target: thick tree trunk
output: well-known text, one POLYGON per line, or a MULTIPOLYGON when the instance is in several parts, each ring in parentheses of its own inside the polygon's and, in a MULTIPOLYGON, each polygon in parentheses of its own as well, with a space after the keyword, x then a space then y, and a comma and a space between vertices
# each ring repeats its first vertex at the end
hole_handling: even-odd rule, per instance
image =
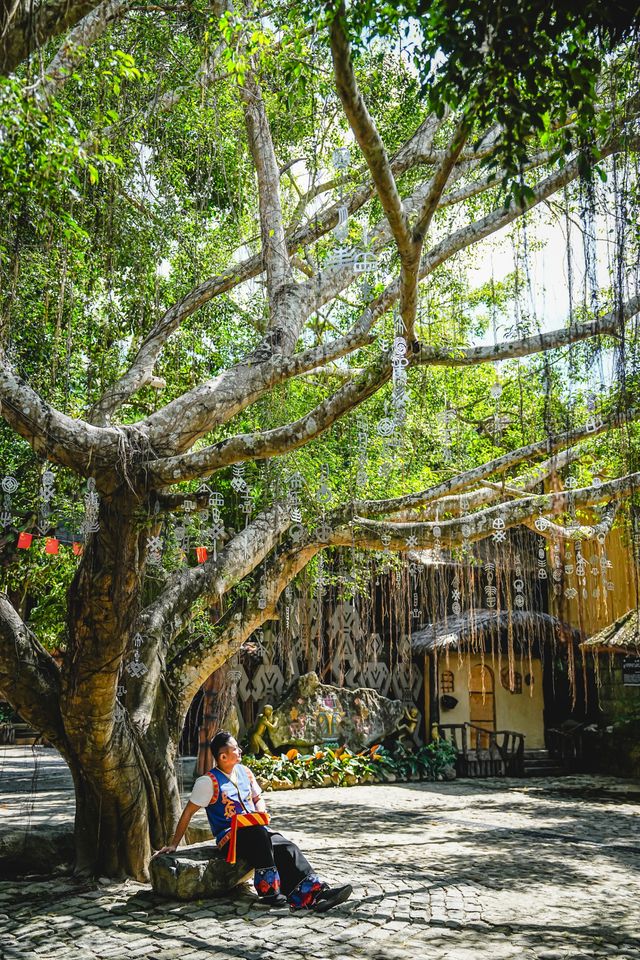
POLYGON ((122 666, 135 657, 131 641, 141 601, 145 537, 136 518, 136 501, 129 490, 101 502, 100 529, 87 543, 82 562, 69 590, 68 619, 68 645, 61 673, 61 712, 67 746, 65 752, 73 774, 76 793, 76 868, 79 872, 117 877, 127 875, 145 879, 152 847, 165 842, 176 823, 179 802, 174 765, 176 734, 170 728, 165 704, 147 703, 150 698, 160 696, 161 684, 151 688, 140 676, 122 674, 122 666), (118 685, 126 685, 124 720, 116 718, 114 711, 118 685))
POLYGON ((97 756, 89 763, 69 757, 76 795, 75 836, 75 871, 80 874, 121 878, 129 875, 139 880, 148 879, 148 865, 152 851, 171 839, 181 808, 173 759, 168 744, 145 744, 145 751, 129 729, 121 734, 119 744, 106 755, 97 756), (155 766, 151 765, 146 755, 153 758, 155 766))

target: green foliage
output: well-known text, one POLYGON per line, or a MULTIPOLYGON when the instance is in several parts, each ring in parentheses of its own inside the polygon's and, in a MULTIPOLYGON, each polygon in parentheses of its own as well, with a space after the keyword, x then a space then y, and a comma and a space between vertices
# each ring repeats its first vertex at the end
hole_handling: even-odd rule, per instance
POLYGON ((391 752, 378 745, 355 755, 345 747, 337 749, 317 748, 312 754, 304 755, 294 749, 278 757, 246 758, 251 769, 262 781, 276 785, 283 782, 296 786, 350 786, 358 783, 377 782, 386 782, 390 779, 407 780, 413 779, 437 780, 447 766, 455 764, 456 750, 450 743, 440 740, 418 748, 407 748, 398 743, 391 752))
POLYGON ((314 2, 309 5, 316 17, 341 15, 354 45, 364 51, 373 37, 400 38, 412 58, 430 107, 441 117, 447 109, 467 111, 482 128, 496 124, 501 126, 499 154, 490 161, 490 166, 500 164, 506 171, 504 183, 521 200, 530 196, 531 189, 521 178, 521 170, 528 156, 527 138, 535 130, 542 146, 556 148, 559 156, 570 149, 570 137, 552 135, 553 119, 564 118, 577 128, 588 155, 583 168, 587 174, 592 157, 588 143, 605 117, 595 115, 596 89, 605 59, 623 42, 637 35, 638 7, 635 1, 606 4, 593 0, 578 4, 569 0, 516 0, 498 5, 478 0, 405 0, 392 4, 358 0, 349 4, 346 12, 335 6, 326 14, 314 2))
POLYGON ((13 709, 7 704, 0 702, 0 725, 17 722, 20 719, 13 709))
MULTIPOLYGON (((257 62, 279 164, 295 162, 280 179, 285 221, 291 221, 302 191, 332 175, 331 151, 351 139, 337 101, 325 34, 311 35, 304 5, 274 4, 268 19, 230 14, 216 22, 205 0, 160 15, 135 8, 95 43, 65 84, 46 102, 36 96, 37 79, 26 70, 0 86, 0 178, 3 184, 0 229, 0 310, 12 364, 38 393, 69 416, 86 417, 105 389, 127 368, 153 324, 200 283, 226 271, 258 250, 259 210, 238 89, 248 57, 257 62), (225 53, 214 63, 215 83, 195 80, 223 41, 225 53)), ((484 37, 494 16, 507 16, 504 8, 468 3, 458 8, 443 0, 431 5, 351 3, 349 13, 359 83, 391 156, 435 106, 458 102, 462 87, 476 90, 475 121, 499 119, 499 109, 511 110, 505 130, 515 169, 525 143, 549 149, 553 157, 564 146, 555 124, 594 90, 580 73, 593 67, 588 58, 610 41, 594 33, 596 15, 588 4, 582 28, 568 14, 554 26, 539 3, 522 9, 521 29, 541 30, 541 56, 498 19, 492 53, 480 63, 479 43, 469 43, 469 29, 484 37), (590 35, 577 53, 576 83, 560 89, 573 49, 569 46, 547 67, 550 51, 583 29, 590 35), (411 24, 408 40, 396 42, 404 17, 411 24), (538 131, 538 141, 520 137, 527 123, 538 131), (539 62, 542 80, 535 91, 529 81, 539 62)), ((564 354, 501 365, 503 430, 494 430, 493 367, 410 369, 408 416, 403 444, 391 464, 376 427, 390 407, 390 384, 306 448, 288 456, 246 466, 256 511, 284 490, 287 476, 298 470, 305 480, 301 501, 305 524, 314 527, 321 512, 315 494, 325 465, 332 497, 328 510, 357 496, 381 497, 419 490, 549 432, 583 423, 593 378, 594 348, 584 345, 564 354), (359 437, 366 433, 366 480, 358 486, 359 437), (456 410, 447 458, 442 413, 456 410)), ((233 289, 193 311, 167 343, 153 372, 166 381, 165 389, 141 388, 118 413, 123 423, 133 423, 242 359, 260 341, 268 315, 262 280, 233 289)), ((21 484, 13 502, 16 526, 2 533, 2 582, 39 637, 51 647, 65 646, 65 594, 78 562, 66 547, 58 558, 44 557, 41 538, 28 553, 14 549, 19 529, 32 529, 42 463, 4 423, 0 425, 0 464, 21 484)), ((478 255, 468 254, 438 269, 429 279, 416 326, 420 341, 456 355, 493 326, 514 337, 539 331, 541 322, 523 309, 526 267, 520 262, 511 276, 475 287, 471 272, 478 255)), ((377 342, 327 370, 281 386, 199 441, 203 445, 296 420, 336 390, 345 375, 379 360, 381 341, 393 336, 393 318, 387 313, 376 325, 377 342)), ((384 252, 369 296, 359 285, 309 318, 298 346, 312 346, 347 332, 399 266, 392 253, 384 252)), ((631 426, 625 446, 615 434, 589 445, 585 472, 620 473, 637 454, 637 429, 631 426)), ((495 209, 505 197, 497 188, 435 216, 438 235, 495 209)), ((81 507, 82 483, 58 467, 52 529, 81 507)), ((230 488, 230 471, 222 471, 212 483, 226 496, 223 517, 227 531, 245 526, 239 499, 230 488)), ((375 199, 349 221, 354 241, 382 215, 375 199)), ((318 269, 335 242, 330 235, 307 248, 312 264, 318 269)), ((344 185, 347 196, 365 176, 364 160, 353 150, 354 163, 344 185)), ((620 87, 611 81, 616 109, 621 109, 633 75, 621 68, 620 87)), ((149 571, 147 590, 152 595, 177 560, 167 555, 164 571, 149 571)), ((628 225, 637 234, 637 185, 628 186, 628 225)), ((403 198, 424 175, 424 167, 401 176, 399 186, 403 198)), ((209 616, 202 612, 193 629, 215 640, 209 616)), ((150 527, 153 503, 140 503, 139 528, 150 527)), ((626 401, 621 392, 600 404, 604 411, 626 401)), ((445 122, 434 146, 445 147, 451 129, 445 122)), ((241 599, 253 584, 248 580, 231 595, 241 599)), ((630 396, 637 392, 636 373, 626 382, 630 396)), ((536 229, 533 217, 527 227, 530 244, 536 229)), ((526 176, 532 190, 541 171, 526 176)), ((326 578, 339 577, 327 562, 326 578)), ((631 360, 635 345, 624 345, 631 360)))

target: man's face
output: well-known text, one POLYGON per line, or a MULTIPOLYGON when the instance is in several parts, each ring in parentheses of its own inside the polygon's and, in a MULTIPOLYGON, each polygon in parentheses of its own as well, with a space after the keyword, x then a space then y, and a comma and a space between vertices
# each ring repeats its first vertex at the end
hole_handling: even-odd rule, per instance
POLYGON ((225 765, 234 766, 241 761, 242 755, 242 751, 234 737, 231 739, 220 754, 220 759, 225 765))

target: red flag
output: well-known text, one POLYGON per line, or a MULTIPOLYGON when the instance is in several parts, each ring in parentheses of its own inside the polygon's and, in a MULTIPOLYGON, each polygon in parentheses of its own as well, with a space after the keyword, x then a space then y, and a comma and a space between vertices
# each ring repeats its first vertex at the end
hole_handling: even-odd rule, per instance
POLYGON ((73 553, 77 556, 81 556, 83 552, 83 546, 81 543, 73 541, 72 545, 73 553))
POLYGON ((208 553, 207 548, 203 546, 198 546, 200 547, 196 547, 196 555, 198 563, 205 563, 208 557, 208 553))
POLYGON ((33 535, 29 533, 25 532, 20 532, 17 543, 17 547, 21 549, 29 549, 32 543, 33 535))
POLYGON ((57 555, 59 551, 59 541, 55 537, 51 537, 46 539, 45 550, 45 554, 57 555))

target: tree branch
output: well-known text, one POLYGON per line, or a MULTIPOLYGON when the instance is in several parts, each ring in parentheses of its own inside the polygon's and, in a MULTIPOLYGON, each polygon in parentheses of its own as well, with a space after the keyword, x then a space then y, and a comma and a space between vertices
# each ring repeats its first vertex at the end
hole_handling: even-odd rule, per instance
POLYGON ((470 120, 465 115, 457 125, 448 148, 433 174, 428 189, 426 196, 418 212, 413 228, 412 234, 414 242, 422 244, 427 233, 434 215, 440 204, 443 193, 453 169, 467 140, 470 128, 470 120))
MULTIPOLYGON (((257 367, 237 367, 175 401, 147 420, 148 441, 158 450, 171 425, 172 435, 180 437, 180 444, 185 450, 196 439, 223 419, 213 419, 211 401, 207 395, 210 389, 215 389, 220 411, 227 420, 274 386, 347 354, 371 341, 371 325, 389 307, 386 291, 363 315, 348 335, 324 346, 312 349, 282 361, 276 357, 257 367), (186 422, 183 431, 181 427, 183 416, 186 422)), ((598 335, 615 335, 619 330, 619 318, 614 311, 599 320, 499 344, 453 350, 421 344, 418 354, 412 357, 411 362, 426 365, 466 366, 504 359, 512 359, 563 347, 598 335)), ((255 441, 259 450, 270 432, 233 438, 192 455, 208 473, 237 461, 256 456, 251 445, 255 441)), ((640 295, 625 302, 622 311, 622 320, 628 320, 640 311, 640 295)), ((164 460, 165 466, 155 465, 151 468, 156 477, 168 477, 165 468, 171 464, 181 470, 185 463, 179 458, 164 460)), ((301 439, 300 445, 304 445, 325 428, 301 439)), ((351 408, 339 404, 339 410, 334 420, 351 408)), ((266 448, 272 451, 261 456, 279 455, 268 443, 266 448)), ((284 428, 278 428, 277 443, 283 439, 284 428)), ((312 418, 316 412, 323 414, 323 405, 306 416, 312 418)), ((311 421, 303 417, 296 425, 304 426, 311 421)), ((352 384, 347 384, 345 389, 352 390, 352 384)))
MULTIPOLYGON (((264 623, 277 617, 276 603, 287 584, 325 546, 354 546, 366 549, 388 549, 401 552, 433 546, 433 523, 393 524, 354 517, 353 522, 335 530, 328 544, 310 541, 271 559, 268 573, 244 606, 236 603, 217 623, 216 642, 212 646, 210 638, 199 638, 177 654, 168 667, 168 679, 180 701, 180 716, 184 715, 197 691, 206 678, 238 651, 242 643, 264 623), (267 597, 267 607, 260 607, 257 600, 259 593, 267 597), (417 543, 407 541, 409 537, 415 538, 417 543)), ((531 497, 491 508, 453 520, 439 521, 439 539, 445 550, 465 542, 483 539, 494 534, 493 521, 500 516, 505 530, 523 523, 540 513, 560 513, 572 504, 583 507, 630 495, 640 486, 640 472, 602 485, 568 492, 531 497)))
MULTIPOLYGON (((510 341, 505 341, 500 343, 460 349, 456 348, 431 346, 422 343, 415 362, 421 365, 445 365, 449 367, 468 366, 501 360, 513 359, 560 348, 595 336, 614 335, 619 332, 619 317, 614 310, 602 318, 510 341)), ((624 304, 622 314, 625 321, 640 312, 640 296, 635 296, 624 304)))
POLYGON ((67 36, 48 66, 40 84, 36 88, 35 93, 37 98, 45 100, 50 98, 66 81, 81 62, 87 50, 107 29, 113 21, 125 15, 131 6, 132 0, 103 0, 98 6, 83 18, 67 36))
POLYGON ((32 53, 52 38, 59 35, 75 25, 92 10, 99 5, 100 0, 41 0, 37 3, 30 0, 17 0, 13 3, 6 3, 0 16, 0 75, 5 76, 12 72, 32 53))
POLYGON ((58 746, 64 741, 64 729, 59 705, 60 687, 59 671, 54 660, 40 644, 23 622, 4 593, 0 593, 0 689, 18 714, 58 746))
POLYGON ((558 514, 567 510, 570 506, 585 507, 632 495, 640 484, 640 472, 598 485, 575 490, 532 496, 506 504, 501 504, 458 518, 436 522, 392 523, 367 519, 354 516, 353 525, 362 528, 362 534, 356 532, 355 537, 343 530, 337 531, 331 539, 332 545, 344 545, 367 546, 379 549, 385 546, 392 550, 400 550, 433 547, 434 536, 433 531, 437 525, 441 546, 445 549, 486 538, 494 533, 493 522, 499 518, 502 522, 501 530, 505 530, 524 523, 542 514, 558 514), (408 546, 407 537, 415 537, 418 542, 408 546), (391 536, 391 540, 387 545, 382 539, 391 536))
MULTIPOLYGON (((155 364, 165 344, 181 323, 206 303, 259 274, 263 268, 262 254, 256 254, 239 264, 235 264, 189 291, 181 300, 171 306, 154 325, 143 341, 130 367, 103 395, 90 413, 90 421, 104 425, 130 396, 146 384, 152 375, 155 364)), ((334 204, 321 215, 294 231, 286 239, 287 249, 290 254, 323 236, 338 224, 338 204, 334 204)), ((393 169, 402 172, 421 161, 422 153, 431 141, 439 123, 429 117, 398 152, 392 162, 393 169)), ((369 200, 373 193, 373 184, 369 181, 354 191, 347 202, 348 212, 353 213, 369 200)), ((311 289, 304 285, 296 291, 300 311, 314 312, 315 282, 311 289)), ((267 340, 255 352, 272 347, 271 341, 267 340)), ((349 284, 342 282, 339 288, 349 284)))
POLYGON ((289 513, 283 504, 275 504, 257 516, 227 544, 215 560, 211 558, 198 566, 177 571, 170 578, 159 597, 140 613, 138 629, 147 638, 142 657, 148 670, 141 682, 138 707, 133 718, 144 727, 148 723, 153 707, 155 692, 163 674, 169 645, 189 624, 202 604, 221 599, 227 591, 254 571, 279 541, 291 523, 289 513))
POLYGON ((195 695, 208 676, 237 652, 244 641, 266 622, 277 618, 276 604, 284 589, 321 549, 322 545, 314 543, 291 548, 271 558, 265 575, 252 591, 246 602, 237 602, 225 614, 216 626, 216 642, 212 645, 209 638, 200 638, 179 652, 169 664, 167 676, 169 684, 177 693, 180 705, 180 717, 184 716, 195 695), (266 599, 266 607, 259 603, 259 597, 266 599))
MULTIPOLYGON (((573 446, 579 441, 597 436, 638 417, 639 412, 635 411, 617 415, 595 427, 586 427, 565 432, 554 437, 549 437, 509 452, 482 465, 463 472, 452 478, 417 493, 376 501, 355 501, 349 509, 352 515, 368 516, 397 513, 403 510, 417 509, 439 500, 444 496, 463 491, 471 485, 480 482, 494 474, 500 474, 522 462, 544 454, 551 454, 568 446, 573 446)), ((336 523, 347 518, 343 507, 342 512, 336 511, 336 523)))
MULTIPOLYGON (((260 88, 254 74, 250 72, 240 90, 251 153, 257 173, 263 262, 267 272, 267 288, 270 306, 270 327, 282 322, 283 296, 293 279, 285 235, 280 200, 279 185, 280 175, 265 107, 260 88)), ((295 342, 289 345, 288 353, 295 346, 295 342)))
POLYGON ((239 435, 194 452, 149 463, 146 467, 154 483, 161 485, 171 484, 208 475, 228 465, 250 459, 254 460, 283 455, 306 444, 325 431, 339 418, 376 392, 391 377, 391 363, 386 359, 371 367, 360 379, 345 384, 332 396, 318 405, 302 418, 287 425, 258 433, 239 435))
MULTIPOLYGON (((466 486, 456 495, 445 496, 429 503, 425 507, 415 511, 403 510, 392 514, 394 520, 409 522, 443 517, 452 514, 461 515, 461 499, 464 495, 467 510, 476 510, 502 499, 502 485, 498 483, 490 483, 485 479, 482 486, 470 492, 466 486)), ((551 476, 580 458, 583 454, 582 444, 580 443, 556 453, 551 457, 537 465, 534 469, 509 480, 509 486, 522 497, 551 476)), ((609 424, 607 429, 613 429, 621 425, 609 424)))
POLYGON ((374 122, 360 93, 353 68, 350 45, 345 35, 342 22, 346 11, 342 3, 331 24, 330 38, 337 92, 352 130, 365 158, 386 217, 397 245, 401 258, 412 255, 412 241, 408 223, 387 154, 374 122))
POLYGON ((67 416, 49 405, 14 373, 4 353, 0 350, 0 414, 13 429, 27 440, 38 455, 56 463, 66 466, 84 476, 92 475, 96 470, 107 465, 112 467, 125 440, 125 431, 116 429, 96 427, 84 421, 67 416))
MULTIPOLYGON (((533 189, 531 197, 517 201, 512 199, 508 207, 496 209, 484 217, 455 231, 430 250, 422 259, 419 278, 423 279, 456 253, 474 244, 498 231, 537 205, 577 177, 580 172, 580 158, 576 155, 573 159, 567 162, 564 167, 543 179, 533 189)), ((620 150, 621 144, 619 137, 612 137, 606 142, 597 146, 600 158, 603 159, 620 150)))
POLYGON ((537 535, 550 540, 561 540, 569 542, 580 541, 590 541, 607 534, 611 531, 616 516, 620 506, 619 501, 612 501, 604 510, 600 521, 596 524, 580 524, 568 527, 547 520, 547 526, 542 530, 536 527, 533 517, 523 521, 524 525, 535 531, 537 535))

